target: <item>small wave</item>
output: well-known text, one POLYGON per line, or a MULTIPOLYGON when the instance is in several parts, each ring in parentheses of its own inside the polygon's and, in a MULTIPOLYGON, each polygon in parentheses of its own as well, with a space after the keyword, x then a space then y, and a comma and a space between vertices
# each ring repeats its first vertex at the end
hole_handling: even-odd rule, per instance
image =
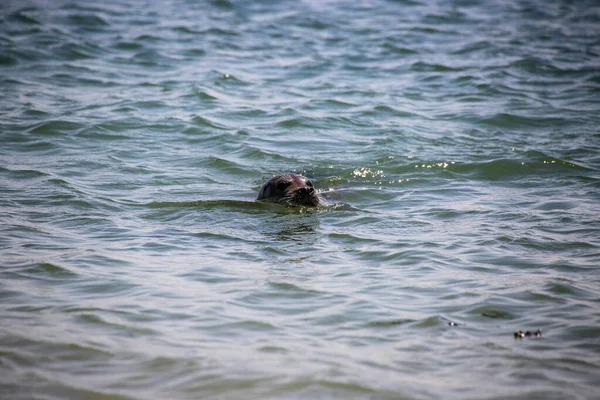
POLYGON ((155 44, 165 39, 163 37, 151 34, 143 34, 134 38, 134 42, 136 43, 143 42, 147 42, 151 44, 155 44))
POLYGON ((571 123, 568 119, 552 117, 531 117, 505 113, 499 113, 490 117, 479 119, 478 122, 484 124, 501 128, 511 128, 534 127, 546 127, 550 124, 556 126, 565 125, 571 123))
POLYGON ((52 176, 42 171, 29 169, 11 169, 3 167, 0 167, 0 173, 6 173, 10 179, 13 179, 17 181, 41 178, 52 176))
POLYGON ((373 114, 378 114, 391 115, 397 117, 403 118, 407 118, 418 117, 418 115, 410 112, 399 110, 395 108, 385 105, 378 105, 373 108, 373 114))
POLYGON ((42 22, 30 15, 30 10, 19 10, 8 15, 7 18, 10 22, 14 22, 29 25, 42 25, 42 22))
POLYGON ((236 206, 244 206, 252 203, 248 201, 228 200, 199 200, 197 201, 173 202, 152 202, 143 205, 150 208, 169 208, 173 207, 177 208, 198 207, 216 207, 223 206, 227 207, 236 206))
POLYGON ((578 207, 578 203, 571 201, 556 201, 552 201, 540 202, 535 207, 535 209, 543 211, 569 210, 578 207))
POLYGON ((126 51, 140 50, 144 47, 140 43, 133 41, 118 41, 111 46, 115 49, 126 51))
POLYGON ((234 9, 234 3, 231 2, 227 0, 211 0, 210 3, 211 4, 216 7, 228 10, 234 9))
POLYGON ((455 68, 442 64, 433 64, 420 61, 412 64, 411 70, 417 72, 450 72, 461 71, 463 68, 455 68))
POLYGON ((562 281, 560 282, 555 282, 546 284, 541 290, 544 293, 551 298, 557 295, 561 300, 567 296, 570 298, 586 299, 590 300, 595 301, 596 297, 595 292, 588 290, 575 282, 562 281))
POLYGON ((311 100, 310 103, 320 109, 325 108, 332 108, 345 109, 351 107, 355 107, 358 105, 353 103, 337 99, 324 99, 322 100, 311 100))
MULTIPOLYGON (((71 319, 72 317, 75 321, 85 325, 95 325, 97 329, 106 329, 126 331, 130 334, 143 335, 151 335, 156 333, 155 329, 140 326, 131 323, 125 319, 118 319, 113 316, 114 312, 107 312, 101 309, 94 309, 93 312, 80 312, 72 313, 71 319)), ((89 285, 86 289, 93 293, 96 291, 99 293, 104 293, 107 288, 103 285, 89 285)), ((126 291, 131 287, 125 287, 126 291)))
POLYGON ((61 58, 67 60, 81 60, 98 58, 100 56, 105 52, 102 48, 89 44, 83 44, 72 42, 68 42, 58 46, 53 49, 53 55, 61 58))
POLYGON ((209 90, 196 90, 195 92, 195 96, 199 99, 203 101, 211 101, 218 100, 218 98, 215 93, 211 94, 210 95, 209 90))
POLYGON ((145 100, 143 101, 139 101, 132 103, 132 106, 138 109, 143 110, 156 110, 165 109, 169 106, 165 102, 158 100, 145 100))
POLYGON ((325 204, 316 207, 296 206, 291 206, 270 202, 251 200, 201 200, 193 201, 173 202, 169 201, 165 202, 152 202, 139 205, 151 209, 161 209, 165 208, 176 209, 182 209, 191 208, 203 210, 211 210, 218 209, 252 214, 257 213, 271 213, 275 212, 279 214, 304 214, 312 212, 331 210, 357 210, 352 207, 344 203, 334 203, 330 204, 325 198, 324 200, 325 204))
POLYGON ((459 55, 463 55, 473 53, 477 54, 483 51, 489 51, 490 48, 493 48, 493 44, 486 40, 471 42, 467 44, 459 49, 452 52, 451 54, 459 55))
POLYGON ((139 65, 147 67, 165 67, 168 65, 172 65, 172 63, 177 61, 175 59, 166 55, 165 52, 162 52, 155 49, 145 49, 138 52, 130 59, 134 62, 139 65))
POLYGON ((112 131, 105 129, 101 126, 95 126, 82 129, 76 135, 77 137, 86 138, 91 138, 99 140, 113 141, 116 140, 127 140, 131 139, 130 137, 122 134, 114 133, 112 131))
POLYGON ((473 163, 457 163, 447 167, 446 170, 452 173, 471 176, 470 178, 499 180, 506 179, 513 179, 516 177, 527 177, 537 175, 549 175, 578 173, 586 169, 570 162, 550 157, 546 158, 522 159, 499 159, 485 162, 473 163))
POLYGON ((230 129, 228 127, 210 119, 205 117, 197 116, 192 117, 192 122, 197 126, 204 127, 208 127, 221 130, 226 130, 230 129))
POLYGON ((7 66, 12 66, 22 62, 25 63, 33 61, 40 61, 47 60, 50 56, 44 49, 23 47, 18 49, 8 49, 3 52, 2 57, 4 57, 7 66))
POLYGON ((206 50, 205 50, 201 48, 192 48, 188 49, 185 49, 180 53, 184 55, 193 58, 201 57, 206 55, 206 50))
POLYGON ((228 87, 232 85, 235 86, 243 86, 241 87, 251 86, 251 82, 244 81, 240 78, 233 75, 228 72, 220 73, 216 84, 221 87, 228 87))
POLYGON ((368 324, 369 326, 377 328, 389 328, 396 327, 400 325, 402 325, 411 324, 415 322, 415 320, 409 319, 392 319, 388 320, 383 320, 373 321, 368 324))
POLYGON ((513 68, 537 75, 544 74, 551 74, 561 72, 561 70, 552 64, 550 61, 540 58, 527 57, 513 62, 509 65, 509 68, 513 68))
POLYGON ((72 24, 79 27, 83 28, 86 30, 97 30, 94 28, 102 28, 110 26, 110 25, 105 19, 98 15, 94 14, 77 14, 68 16, 68 21, 72 24))
POLYGON ((0 55, 0 65, 5 66, 12 66, 17 64, 19 59, 15 56, 8 54, 10 53, 5 53, 0 55))
POLYGON ((52 120, 35 125, 27 130, 27 132, 38 135, 43 136, 56 136, 63 135, 67 133, 77 132, 86 126, 85 125, 78 123, 66 120, 52 120))
POLYGON ((170 29, 177 33, 187 34, 192 35, 204 35, 227 36, 239 36, 239 32, 232 30, 223 29, 215 28, 211 28, 203 30, 198 30, 191 28, 187 26, 177 26, 170 29))
POLYGON ((307 118, 290 118, 292 119, 287 119, 277 122, 277 125, 288 129, 303 127, 305 127, 314 128, 315 126, 309 122, 311 120, 307 118))
POLYGON ((418 51, 411 48, 400 46, 395 45, 390 43, 385 43, 380 47, 384 50, 392 54, 401 55, 410 55, 419 54, 419 52, 418 51))
POLYGON ((30 278, 33 278, 45 280, 53 280, 51 281, 67 279, 70 281, 79 275, 68 268, 55 263, 47 262, 42 262, 23 269, 19 273, 19 275, 24 275, 30 278))
POLYGON ((471 314, 475 316, 481 316, 486 318, 508 320, 510 320, 518 318, 514 314, 504 310, 499 309, 495 307, 476 305, 478 306, 470 307, 465 313, 471 314))

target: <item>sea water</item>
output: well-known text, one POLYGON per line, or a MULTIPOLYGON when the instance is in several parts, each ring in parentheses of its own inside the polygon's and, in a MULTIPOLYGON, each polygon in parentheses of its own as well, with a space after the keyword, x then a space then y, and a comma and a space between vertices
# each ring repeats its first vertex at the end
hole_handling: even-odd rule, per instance
POLYGON ((0 9, 0 399, 595 399, 600 391, 600 9, 596 1, 371 0, 359 1, 74 1, 2 1, 0 9), (309 176, 327 203, 317 208, 291 207, 254 201, 262 182, 283 171, 309 176))

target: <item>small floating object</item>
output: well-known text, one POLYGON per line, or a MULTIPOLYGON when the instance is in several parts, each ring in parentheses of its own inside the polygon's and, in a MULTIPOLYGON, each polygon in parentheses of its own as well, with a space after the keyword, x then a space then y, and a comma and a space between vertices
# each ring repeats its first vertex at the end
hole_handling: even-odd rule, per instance
POLYGON ((517 338, 522 338, 526 335, 525 334, 523 331, 519 330, 518 332, 514 332, 514 337, 517 338))
POLYGON ((456 326, 460 325, 458 323, 447 318, 443 317, 440 316, 439 318, 445 321, 446 321, 449 326, 456 326))
POLYGON ((524 332, 520 330, 518 332, 514 332, 514 338, 517 339, 521 338, 534 336, 537 337, 541 337, 542 332, 541 329, 539 329, 533 333, 529 331, 524 332))

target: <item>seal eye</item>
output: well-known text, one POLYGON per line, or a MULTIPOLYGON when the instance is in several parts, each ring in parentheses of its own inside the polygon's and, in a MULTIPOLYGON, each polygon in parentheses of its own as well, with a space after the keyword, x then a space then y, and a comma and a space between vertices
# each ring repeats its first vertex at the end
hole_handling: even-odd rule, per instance
POLYGON ((289 183, 285 182, 279 182, 278 184, 277 182, 276 189, 278 191, 285 191, 285 190, 289 185, 289 183))

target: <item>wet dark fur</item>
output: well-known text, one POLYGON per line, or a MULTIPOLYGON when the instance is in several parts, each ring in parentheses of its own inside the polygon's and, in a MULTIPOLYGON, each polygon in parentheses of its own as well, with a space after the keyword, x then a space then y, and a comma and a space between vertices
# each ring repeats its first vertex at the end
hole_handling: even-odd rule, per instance
POLYGON ((262 187, 258 195, 257 200, 261 200, 296 205, 317 206, 320 202, 319 197, 311 181, 307 178, 298 174, 282 174, 275 176, 266 182, 262 187))

